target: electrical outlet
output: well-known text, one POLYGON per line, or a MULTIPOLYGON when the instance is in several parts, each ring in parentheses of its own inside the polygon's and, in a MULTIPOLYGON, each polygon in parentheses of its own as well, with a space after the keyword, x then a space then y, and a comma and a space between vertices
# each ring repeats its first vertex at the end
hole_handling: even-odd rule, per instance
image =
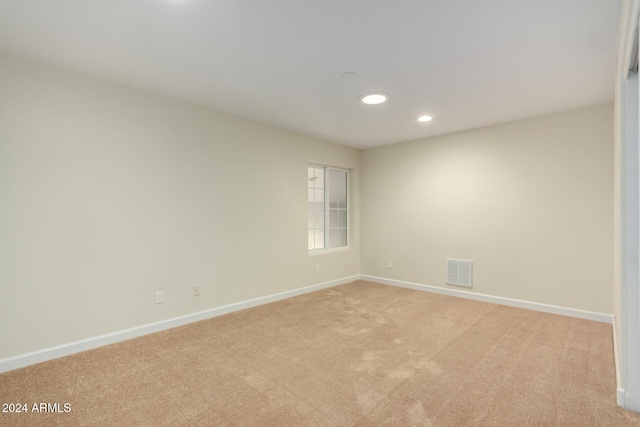
POLYGON ((160 304, 164 302, 164 299, 163 292, 161 291, 157 292, 156 293, 156 304, 160 304))
POLYGON ((388 269, 392 269, 392 261, 388 260, 390 261, 387 261, 387 267, 388 269))
POLYGON ((315 271, 316 273, 320 272, 320 264, 316 264, 315 269, 315 271))
POLYGON ((200 296, 200 287, 198 286, 194 286, 193 289, 193 296, 195 297, 200 296))

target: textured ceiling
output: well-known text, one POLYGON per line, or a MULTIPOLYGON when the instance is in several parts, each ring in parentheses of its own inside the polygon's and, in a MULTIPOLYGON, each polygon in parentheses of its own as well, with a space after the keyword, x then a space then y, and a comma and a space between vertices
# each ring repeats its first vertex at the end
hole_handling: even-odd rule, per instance
POLYGON ((357 148, 367 148, 609 102, 613 99, 619 0, 395 0, 269 0, 0 0, 0 51, 132 87, 144 89, 267 124, 357 148), (392 97, 386 104, 368 107, 358 102, 359 95, 372 91, 386 92, 392 97), (426 113, 434 117, 432 122, 418 123, 416 118, 426 113), (358 79, 343 79, 344 72, 358 72, 358 79))

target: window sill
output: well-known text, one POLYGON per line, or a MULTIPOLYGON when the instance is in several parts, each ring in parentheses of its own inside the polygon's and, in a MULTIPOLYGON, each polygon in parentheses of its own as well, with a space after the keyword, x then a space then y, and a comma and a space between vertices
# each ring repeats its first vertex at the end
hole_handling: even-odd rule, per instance
POLYGON ((344 247, 335 248, 329 249, 324 249, 308 250, 308 255, 311 256, 323 255, 335 253, 352 251, 355 249, 354 248, 350 246, 346 246, 344 247))

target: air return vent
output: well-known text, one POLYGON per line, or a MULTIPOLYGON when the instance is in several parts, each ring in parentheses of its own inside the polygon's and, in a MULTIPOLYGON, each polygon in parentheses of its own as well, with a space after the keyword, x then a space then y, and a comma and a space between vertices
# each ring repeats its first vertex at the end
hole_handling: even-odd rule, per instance
POLYGON ((462 286, 472 288, 472 261, 453 259, 447 259, 447 270, 446 283, 451 285, 462 286))

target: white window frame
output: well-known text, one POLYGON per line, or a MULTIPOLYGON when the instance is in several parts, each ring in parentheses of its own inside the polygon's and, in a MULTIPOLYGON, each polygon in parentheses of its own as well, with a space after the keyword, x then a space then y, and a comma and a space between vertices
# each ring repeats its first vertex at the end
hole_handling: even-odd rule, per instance
MULTIPOLYGON (((319 254, 326 253, 330 251, 340 251, 350 248, 351 240, 351 201, 351 171, 348 169, 317 163, 310 162, 306 165, 310 168, 324 169, 324 222, 323 226, 324 232, 324 247, 311 249, 307 246, 309 254, 319 254), (329 176, 328 171, 334 171, 346 173, 346 244, 343 246, 333 247, 329 247, 330 223, 330 210, 329 206, 330 196, 329 176)), ((307 216, 309 213, 309 206, 307 206, 307 216)))

